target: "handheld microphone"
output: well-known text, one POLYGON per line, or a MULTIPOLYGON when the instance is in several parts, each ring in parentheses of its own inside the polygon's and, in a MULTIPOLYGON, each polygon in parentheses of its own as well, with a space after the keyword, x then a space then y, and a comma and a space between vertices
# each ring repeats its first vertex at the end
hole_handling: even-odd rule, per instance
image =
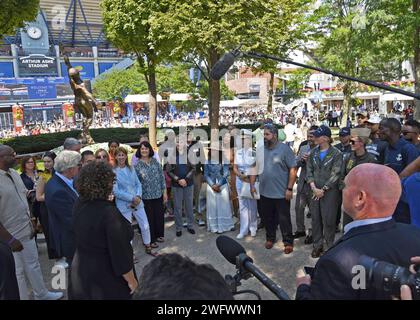
POLYGON ((249 272, 253 275, 265 286, 272 292, 281 300, 290 300, 290 299, 286 292, 282 289, 253 264, 253 260, 247 255, 245 249, 237 242, 231 238, 221 235, 216 240, 216 244, 220 253, 224 256, 226 260, 240 268, 242 268, 249 272))
POLYGON ((233 64, 236 58, 242 54, 239 50, 234 50, 224 54, 215 64, 210 72, 210 77, 214 80, 220 80, 233 64))

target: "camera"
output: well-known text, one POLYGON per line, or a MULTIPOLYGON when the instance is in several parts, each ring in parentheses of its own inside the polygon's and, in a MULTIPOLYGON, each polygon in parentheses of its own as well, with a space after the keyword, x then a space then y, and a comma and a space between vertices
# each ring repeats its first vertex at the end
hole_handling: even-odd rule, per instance
POLYGON ((390 294, 390 296, 400 297, 400 288, 402 285, 406 285, 410 287, 412 294, 413 300, 420 300, 420 271, 418 267, 415 274, 412 273, 406 268, 383 261, 378 260, 364 255, 360 257, 359 262, 366 270, 367 280, 368 285, 378 290, 381 290, 390 294))

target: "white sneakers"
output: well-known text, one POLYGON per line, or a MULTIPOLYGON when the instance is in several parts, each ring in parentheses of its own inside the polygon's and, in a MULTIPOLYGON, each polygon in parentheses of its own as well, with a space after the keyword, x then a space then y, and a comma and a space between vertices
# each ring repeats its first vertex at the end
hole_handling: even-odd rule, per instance
POLYGON ((40 298, 36 298, 36 300, 58 300, 62 298, 63 298, 64 294, 61 292, 53 292, 49 291, 45 296, 40 298))
POLYGON ((66 269, 69 267, 68 263, 67 263, 65 258, 60 258, 62 259, 57 260, 55 264, 56 265, 66 269))
MULTIPOLYGON (((239 233, 236 238, 239 239, 243 239, 246 235, 239 233)), ((251 237, 256 237, 256 231, 252 231, 251 233, 251 237)))

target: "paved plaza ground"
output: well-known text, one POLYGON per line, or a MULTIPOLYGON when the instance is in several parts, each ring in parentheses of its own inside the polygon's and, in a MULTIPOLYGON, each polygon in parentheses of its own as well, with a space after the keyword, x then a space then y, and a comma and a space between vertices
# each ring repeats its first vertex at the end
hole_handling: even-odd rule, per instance
MULTIPOLYGON (((315 266, 317 259, 311 258, 312 245, 304 245, 304 237, 295 241, 294 252, 288 255, 283 254, 283 243, 279 240, 271 250, 265 249, 265 229, 260 229, 254 239, 249 236, 237 241, 243 245, 250 257, 254 260, 254 264, 285 290, 290 297, 294 299, 296 290, 295 283, 295 277, 297 270, 306 266, 315 266)), ((235 267, 225 260, 216 247, 216 239, 219 235, 208 232, 205 227, 194 226, 197 233, 193 235, 189 234, 186 229, 181 237, 176 237, 174 221, 167 221, 165 228, 165 242, 157 249, 157 253, 177 253, 187 256, 197 263, 208 263, 212 265, 223 275, 235 273, 235 267)), ((154 258, 144 252, 140 236, 136 229, 134 243, 135 253, 139 261, 135 266, 137 274, 140 275, 144 266, 154 258)), ((41 264, 47 286, 51 289, 51 280, 54 275, 50 273, 54 261, 48 260, 45 243, 41 240, 39 244, 39 252, 41 264)), ((277 298, 254 277, 243 282, 239 290, 249 289, 257 291, 264 300, 277 298)), ((237 230, 223 234, 235 239, 239 229, 239 224, 235 224, 237 230)), ((246 294, 236 296, 236 299, 256 299, 253 295, 246 294)), ((292 222, 295 231, 294 201, 296 193, 292 202, 292 222)), ((310 226, 310 220, 306 219, 306 227, 310 226)), ((277 237, 281 239, 280 229, 277 237)))

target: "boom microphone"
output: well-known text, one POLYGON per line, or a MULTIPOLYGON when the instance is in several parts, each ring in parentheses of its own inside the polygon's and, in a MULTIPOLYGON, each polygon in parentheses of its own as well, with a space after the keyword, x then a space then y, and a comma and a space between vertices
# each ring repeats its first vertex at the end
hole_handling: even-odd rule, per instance
POLYGON ((245 249, 237 242, 231 238, 224 236, 219 236, 216 240, 216 244, 218 249, 225 258, 231 263, 237 266, 237 268, 246 270, 253 275, 272 292, 281 300, 288 300, 290 299, 285 291, 269 278, 260 270, 253 264, 253 260, 247 255, 245 249))
POLYGON ((236 58, 242 54, 239 50, 234 50, 224 54, 215 64, 210 72, 210 77, 214 80, 220 80, 233 64, 236 58))
POLYGON ((246 252, 242 245, 230 238, 226 236, 219 236, 216 240, 216 244, 219 251, 224 257, 225 259, 231 263, 231 264, 236 265, 236 258, 240 253, 246 254, 246 252))

